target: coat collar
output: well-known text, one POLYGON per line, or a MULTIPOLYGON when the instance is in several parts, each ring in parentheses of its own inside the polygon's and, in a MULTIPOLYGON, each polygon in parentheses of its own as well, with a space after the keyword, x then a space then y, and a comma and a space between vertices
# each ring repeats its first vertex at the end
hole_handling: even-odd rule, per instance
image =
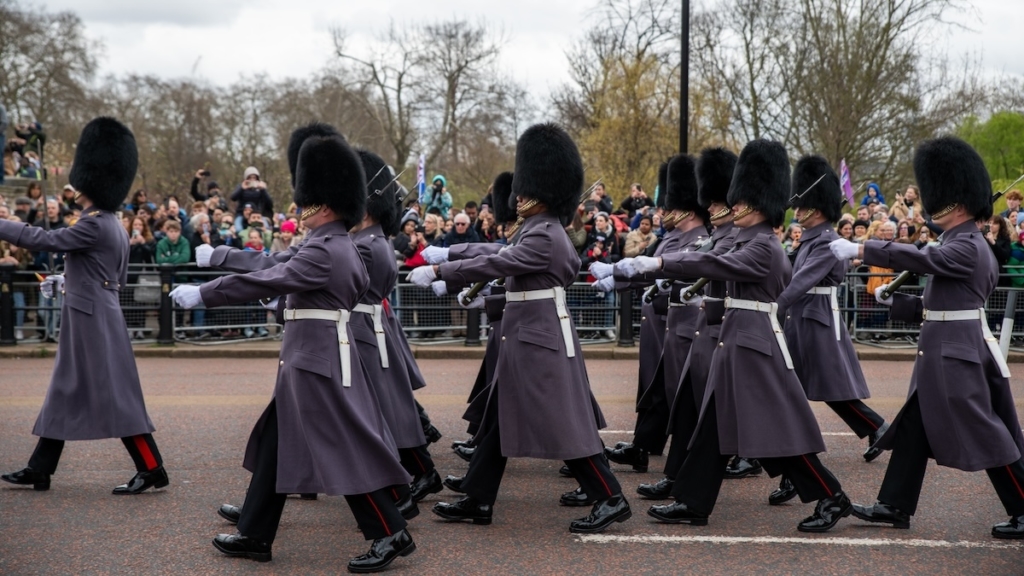
POLYGON ((744 243, 749 241, 761 234, 769 234, 774 235, 774 229, 769 223, 765 221, 750 227, 740 228, 736 236, 735 241, 737 243, 744 243))
POLYGON ((945 231, 942 235, 943 241, 947 241, 956 236, 962 234, 968 234, 977 233, 980 231, 975 221, 968 221, 945 231))
POLYGON ((311 238, 323 237, 334 234, 341 235, 348 235, 347 227, 340 221, 336 220, 324 224, 312 230, 307 234, 307 238, 313 239, 311 238))
POLYGON ((800 242, 803 244, 808 242, 816 238, 824 233, 833 226, 831 223, 826 221, 818 225, 804 230, 801 236, 800 242))

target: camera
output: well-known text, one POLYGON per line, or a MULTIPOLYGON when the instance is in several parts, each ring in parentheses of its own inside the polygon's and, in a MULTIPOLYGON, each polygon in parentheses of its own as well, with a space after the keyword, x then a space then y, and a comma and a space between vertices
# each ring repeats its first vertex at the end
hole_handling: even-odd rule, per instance
POLYGON ((207 177, 211 175, 211 172, 208 170, 203 170, 200 172, 201 176, 207 177))

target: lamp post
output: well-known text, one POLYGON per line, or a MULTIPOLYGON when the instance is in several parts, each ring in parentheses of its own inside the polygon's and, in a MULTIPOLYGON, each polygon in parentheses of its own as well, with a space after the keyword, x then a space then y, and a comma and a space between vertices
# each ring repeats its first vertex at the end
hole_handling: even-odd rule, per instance
POLYGON ((689 68, 689 42, 690 20, 689 0, 682 0, 681 23, 681 51, 680 74, 680 108, 679 131, 679 153, 684 154, 688 152, 688 116, 689 68))

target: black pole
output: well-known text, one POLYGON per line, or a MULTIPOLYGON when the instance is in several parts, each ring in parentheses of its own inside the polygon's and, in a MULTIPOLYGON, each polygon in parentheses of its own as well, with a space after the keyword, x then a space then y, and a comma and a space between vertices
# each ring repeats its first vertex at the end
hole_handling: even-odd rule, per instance
POLYGON ((633 333, 633 313, 632 300, 633 294, 632 290, 627 290, 619 293, 619 308, 618 313, 619 319, 618 342, 618 347, 631 347, 635 345, 633 333))
POLYGON ((161 264, 159 268, 161 286, 159 316, 159 324, 157 342, 162 345, 174 345, 173 328, 173 304, 169 294, 173 287, 175 271, 175 266, 171 264, 161 264))
POLYGON ((684 154, 688 152, 688 105, 689 83, 689 42, 690 20, 689 0, 682 0, 681 25, 680 99, 679 142, 679 153, 684 154))
POLYGON ((15 316, 13 294, 14 289, 13 284, 14 279, 15 265, 11 264, 0 264, 0 346, 13 346, 16 344, 15 333, 15 316))

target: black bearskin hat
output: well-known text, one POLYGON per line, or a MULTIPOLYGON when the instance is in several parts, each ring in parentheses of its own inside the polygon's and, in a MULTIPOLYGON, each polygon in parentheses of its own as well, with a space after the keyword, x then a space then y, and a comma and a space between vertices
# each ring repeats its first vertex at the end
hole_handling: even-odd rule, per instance
POLYGON ((665 207, 667 211, 675 210, 704 212, 698 202, 698 191, 695 173, 695 164, 691 156, 684 154, 679 154, 669 160, 667 174, 667 185, 665 207))
POLYGON ((834 223, 838 221, 842 213, 841 209, 844 196, 841 190, 839 178, 826 159, 818 155, 808 155, 799 159, 794 169, 792 177, 792 207, 797 208, 815 209, 829 222, 834 223))
POLYGON ((312 122, 309 124, 298 128, 293 131, 289 140, 287 152, 287 157, 293 189, 296 184, 296 173, 299 151, 304 141, 311 136, 319 136, 323 137, 328 136, 339 135, 336 129, 332 126, 328 124, 319 122, 312 122))
POLYGON ((517 143, 512 194, 516 197, 522 197, 534 199, 545 204, 550 212, 564 221, 572 218, 579 204, 582 190, 584 169, 577 146, 565 130, 555 124, 545 123, 532 126, 521 135, 517 143))
POLYGON ((665 201, 667 194, 667 184, 668 162, 668 161, 661 163, 658 170, 658 183, 657 196, 655 202, 655 207, 664 209, 665 205, 665 201))
POLYGON ((69 182, 77 191, 88 197, 97 208, 108 211, 117 210, 124 202, 130 190, 138 168, 138 149, 133 133, 123 124, 111 117, 98 117, 89 122, 83 129, 76 148, 74 160, 69 176, 69 182))
POLYGON ((915 177, 921 192, 921 199, 925 212, 934 214, 953 204, 961 204, 976 220, 987 219, 992 216, 992 191, 990 178, 982 159, 970 145, 955 137, 947 136, 924 142, 916 150, 913 161, 915 177))
POLYGON ((359 157, 340 135, 326 136, 311 136, 302 144, 298 154, 296 170, 296 184, 292 200, 302 208, 320 204, 331 208, 346 226, 350 228, 363 220, 366 207, 366 177, 359 157))
POLYGON ((737 161, 737 155, 731 151, 721 147, 703 149, 697 162, 696 173, 699 191, 698 196, 700 204, 706 208, 715 202, 729 205, 728 192, 731 184, 737 161))
POLYGON ((738 158, 727 199, 728 203, 733 207, 740 202, 746 202, 748 206, 764 215, 768 223, 774 227, 780 226, 784 220, 790 194, 790 167, 786 150, 780 142, 757 138, 746 145, 738 158))
POLYGON ((511 194, 512 190, 513 173, 507 171, 499 174, 494 180, 492 190, 493 207, 495 222, 499 224, 517 221, 517 213, 515 209, 515 201, 511 194))
POLYGON ((396 183, 392 182, 394 175, 383 159, 371 151, 360 149, 356 151, 360 158, 367 181, 367 192, 366 213, 381 225, 383 232, 389 236, 395 236, 399 230, 399 201, 397 197, 398 189, 396 183))

